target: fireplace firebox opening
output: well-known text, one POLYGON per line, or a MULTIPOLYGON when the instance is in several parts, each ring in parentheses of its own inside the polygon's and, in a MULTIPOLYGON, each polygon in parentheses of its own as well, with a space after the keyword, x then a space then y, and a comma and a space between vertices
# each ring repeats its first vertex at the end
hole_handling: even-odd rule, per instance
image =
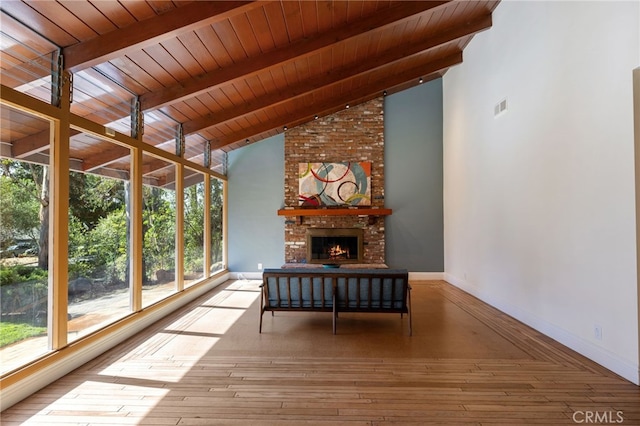
POLYGON ((307 263, 335 264, 348 263, 363 263, 364 253, 364 248, 363 239, 364 233, 363 229, 355 228, 309 228, 307 231, 307 263))

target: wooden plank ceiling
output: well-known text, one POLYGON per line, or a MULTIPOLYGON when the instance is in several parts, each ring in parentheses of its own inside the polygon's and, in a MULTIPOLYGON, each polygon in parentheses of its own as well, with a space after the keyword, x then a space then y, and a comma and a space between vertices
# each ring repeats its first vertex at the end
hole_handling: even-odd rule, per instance
MULTIPOLYGON (((475 34, 491 27, 491 14, 499 1, 212 1, 53 1, 1 1, 2 20, 1 83, 6 86, 33 93, 48 86, 50 65, 42 64, 46 52, 61 50, 65 68, 74 74, 74 99, 71 112, 118 130, 129 123, 130 101, 137 96, 145 113, 145 141, 173 153, 177 128, 181 125, 186 138, 185 157, 203 165, 207 140, 211 143, 213 164, 227 152, 276 134, 297 125, 383 95, 390 94, 438 77, 462 61, 462 51, 475 34)), ((81 134, 72 134, 71 152, 80 170, 89 172, 126 163, 128 149, 81 134)), ((13 158, 26 158, 48 149, 49 137, 39 126, 3 126, 2 143, 10 144, 13 158)))

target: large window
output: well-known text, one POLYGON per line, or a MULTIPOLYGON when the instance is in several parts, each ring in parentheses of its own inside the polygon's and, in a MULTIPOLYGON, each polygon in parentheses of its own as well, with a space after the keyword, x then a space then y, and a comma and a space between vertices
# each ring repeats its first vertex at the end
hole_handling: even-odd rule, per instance
POLYGON ((176 251, 175 247, 176 233, 176 222, 175 165, 171 163, 149 155, 143 155, 143 163, 147 172, 144 177, 143 194, 143 218, 142 231, 143 235, 142 284, 142 306, 147 306, 164 298, 176 292, 177 288, 175 280, 176 270, 176 251))
POLYGON ((12 370, 48 352, 49 260, 49 207, 53 201, 49 188, 50 180, 50 149, 49 140, 51 129, 50 122, 2 105, 1 109, 2 123, 0 130, 2 143, 13 141, 13 150, 2 149, 0 161, 0 362, 1 374, 12 370), (31 138, 25 135, 25 129, 37 136, 31 138))
POLYGON ((185 287, 189 286, 193 284, 204 276, 204 198, 205 194, 204 179, 204 175, 189 169, 185 169, 184 191, 184 275, 185 287))
MULTIPOLYGON (((68 305, 68 324, 69 342, 74 340, 130 313, 130 294, 129 247, 131 223, 129 210, 130 200, 130 157, 128 149, 84 135, 77 135, 72 142, 72 156, 77 145, 89 139, 95 147, 100 146, 103 152, 120 152, 116 161, 110 162, 109 166, 91 163, 92 173, 71 171, 69 179, 69 192, 68 305)), ((89 160, 76 165, 82 169, 87 168, 89 160)))
POLYGON ((212 177, 210 181, 210 195, 211 203, 210 207, 211 237, 211 265, 210 269, 212 273, 226 268, 224 256, 223 235, 224 237, 223 218, 223 204, 224 196, 223 198, 224 183, 219 179, 212 177))
MULTIPOLYGON (((15 92, 7 99, 3 89, 0 105, 2 124, 0 128, 0 374, 3 380, 21 368, 39 368, 38 360, 44 356, 67 356, 57 351, 126 317, 134 321, 138 311, 177 294, 178 290, 196 285, 225 268, 223 232, 224 183, 201 164, 177 156, 151 144, 150 135, 135 139, 126 134, 128 127, 124 125, 115 130, 86 122, 99 123, 107 119, 87 114, 85 121, 78 119, 82 108, 76 104, 70 116, 49 105, 15 92)), ((169 145, 165 134, 163 145, 169 145)))

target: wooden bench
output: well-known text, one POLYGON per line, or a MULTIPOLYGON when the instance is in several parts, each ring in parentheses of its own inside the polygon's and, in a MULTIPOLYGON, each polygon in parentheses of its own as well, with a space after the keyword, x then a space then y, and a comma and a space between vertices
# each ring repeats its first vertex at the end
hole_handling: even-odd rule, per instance
POLYGON ((261 334, 263 314, 267 311, 288 311, 333 312, 333 334, 336 334, 338 312, 398 313, 402 316, 408 313, 409 335, 413 334, 410 301, 410 286, 408 282, 408 271, 403 269, 330 269, 318 267, 319 268, 308 268, 264 269, 263 274, 259 330, 261 334))

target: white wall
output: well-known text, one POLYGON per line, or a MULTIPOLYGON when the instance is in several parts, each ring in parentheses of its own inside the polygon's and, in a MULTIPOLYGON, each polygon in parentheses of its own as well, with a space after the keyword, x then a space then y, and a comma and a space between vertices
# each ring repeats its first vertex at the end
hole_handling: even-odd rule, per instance
POLYGON ((447 280, 464 289, 638 384, 639 372, 638 290, 636 268, 632 70, 640 64, 640 2, 514 2, 504 1, 495 9, 493 28, 476 36, 464 51, 464 63, 449 71, 444 78, 444 167, 445 269, 447 280), (494 119, 494 105, 506 97, 508 112, 494 119), (601 327, 601 340, 595 338, 594 327, 601 327))

